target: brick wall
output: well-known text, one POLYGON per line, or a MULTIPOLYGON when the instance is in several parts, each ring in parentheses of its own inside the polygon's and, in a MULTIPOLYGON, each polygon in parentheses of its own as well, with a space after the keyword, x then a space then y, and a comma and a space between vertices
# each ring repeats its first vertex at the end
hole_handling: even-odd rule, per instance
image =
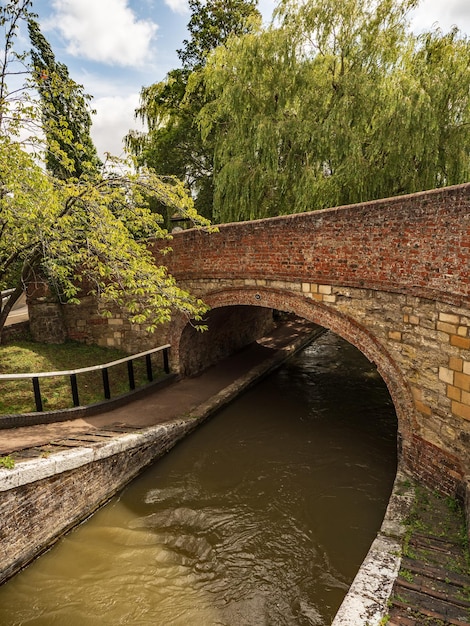
POLYGON ((29 321, 25 321, 3 327, 0 339, 2 343, 7 343, 12 340, 26 340, 30 339, 29 321))
MULTIPOLYGON (((207 233, 194 230, 184 231, 175 235, 171 245, 174 252, 164 258, 171 271, 178 279, 203 278, 263 278, 369 288, 415 295, 457 304, 468 303, 470 298, 470 183, 450 188, 315 212, 220 226, 219 233, 207 233)), ((154 252, 158 256, 158 242, 154 252)))

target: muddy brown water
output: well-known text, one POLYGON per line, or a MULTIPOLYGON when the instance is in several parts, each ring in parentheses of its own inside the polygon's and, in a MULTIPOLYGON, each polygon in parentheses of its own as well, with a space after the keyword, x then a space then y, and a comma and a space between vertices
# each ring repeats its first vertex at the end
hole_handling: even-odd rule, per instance
POLYGON ((141 475, 93 517, 59 541, 54 548, 0 588, 0 625, 74 626, 126 624, 148 626, 321 626, 330 624, 380 526, 396 473, 396 415, 386 387, 374 367, 354 347, 328 332, 283 367, 235 401, 141 475))

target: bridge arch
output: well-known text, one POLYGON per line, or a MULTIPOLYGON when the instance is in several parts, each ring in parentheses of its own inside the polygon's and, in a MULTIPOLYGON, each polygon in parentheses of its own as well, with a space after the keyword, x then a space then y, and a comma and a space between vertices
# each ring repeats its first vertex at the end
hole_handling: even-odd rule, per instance
MULTIPOLYGON (((403 437, 413 430, 414 403, 411 391, 400 369, 389 352, 368 329, 346 314, 331 309, 321 303, 307 298, 301 294, 295 294, 265 287, 246 287, 217 290, 206 293, 204 297, 206 303, 214 310, 225 307, 242 306, 253 306, 293 313, 298 316, 330 330, 352 344, 372 362, 376 365, 378 371, 387 386, 397 414, 400 443, 403 437)), ((172 327, 171 343, 174 348, 174 358, 180 361, 185 358, 181 351, 181 339, 188 322, 181 317, 172 327)))

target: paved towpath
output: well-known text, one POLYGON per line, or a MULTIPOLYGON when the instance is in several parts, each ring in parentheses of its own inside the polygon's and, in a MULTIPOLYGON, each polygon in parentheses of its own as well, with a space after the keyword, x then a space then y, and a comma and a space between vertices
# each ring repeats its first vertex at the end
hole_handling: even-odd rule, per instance
POLYGON ((295 319, 273 330, 273 332, 195 377, 183 379, 148 394, 144 397, 130 402, 124 406, 93 416, 48 424, 27 426, 0 430, 0 455, 5 455, 29 448, 45 445, 56 440, 104 429, 106 426, 118 424, 138 428, 155 425, 202 410, 212 411, 216 403, 222 405, 224 397, 232 398, 238 389, 242 389, 279 364, 295 350, 304 345, 319 331, 319 327, 304 320, 295 319))

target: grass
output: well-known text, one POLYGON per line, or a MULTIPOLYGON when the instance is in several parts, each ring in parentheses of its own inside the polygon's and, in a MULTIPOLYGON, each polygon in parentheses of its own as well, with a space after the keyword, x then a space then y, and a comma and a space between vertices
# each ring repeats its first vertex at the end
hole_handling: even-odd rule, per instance
POLYGON ((441 495, 417 483, 415 487, 415 502, 406 523, 408 527, 408 534, 411 535, 416 532, 450 540, 462 545, 467 550, 468 542, 464 512, 461 504, 457 499, 441 495))
MULTIPOLYGON (((449 572, 449 577, 443 581, 450 585, 451 572, 470 577, 470 555, 464 509, 457 499, 443 496, 419 484, 414 484, 415 498, 413 507, 406 521, 407 531, 404 539, 403 550, 403 556, 419 561, 422 565, 426 565, 449 572), (455 545, 436 550, 425 549, 426 539, 431 540, 435 538, 447 541, 455 545), (416 544, 411 548, 410 544, 414 535, 421 536, 425 540, 422 545, 416 544)), ((419 606, 412 607, 415 601, 413 596, 409 597, 406 591, 399 592, 400 587, 395 587, 393 594, 389 600, 389 607, 396 601, 408 606, 408 617, 423 625, 444 626, 450 622, 434 618, 426 618, 420 612, 419 606)), ((419 570, 414 574, 402 565, 399 573, 399 577, 411 583, 420 584, 420 575, 419 570)), ((456 587, 450 587, 447 591, 451 602, 454 594, 464 600, 468 600, 470 588, 464 586, 460 592, 455 591, 456 587)), ((386 615, 384 619, 388 617, 390 622, 390 615, 386 615)))
MULTIPOLYGON (((21 373, 32 373, 69 370, 102 364, 123 358, 129 355, 120 350, 90 346, 75 342, 68 342, 60 345, 42 344, 29 341, 12 341, 5 345, 0 345, 0 374, 21 373)), ((11 414, 31 412, 36 410, 31 379, 17 381, 0 381, 0 414, 11 414)), ((73 407, 69 376, 39 379, 44 410, 55 410, 73 407)), ((77 375, 80 405, 84 406, 103 400, 104 396, 101 370, 77 375)), ((127 363, 109 368, 109 378, 112 398, 129 390, 127 363)), ((136 388, 147 383, 145 358, 139 358, 134 364, 136 388)), ((156 378, 162 371, 161 353, 152 354, 153 373, 156 378)))
POLYGON ((0 468, 13 469, 15 465, 15 461, 13 457, 9 455, 8 456, 4 456, 0 457, 0 468))
MULTIPOLYGON (((414 533, 432 537, 441 538, 454 543, 456 546, 460 546, 462 553, 458 555, 449 550, 444 566, 448 571, 470 576, 470 554, 464 510, 460 502, 453 498, 443 496, 420 485, 415 485, 415 501, 411 512, 406 522, 407 526, 403 549, 403 555, 412 558, 416 558, 426 563, 434 556, 432 552, 428 551, 423 547, 410 549, 410 540, 414 533)), ((402 569, 400 573, 406 580, 406 573, 402 569)))

